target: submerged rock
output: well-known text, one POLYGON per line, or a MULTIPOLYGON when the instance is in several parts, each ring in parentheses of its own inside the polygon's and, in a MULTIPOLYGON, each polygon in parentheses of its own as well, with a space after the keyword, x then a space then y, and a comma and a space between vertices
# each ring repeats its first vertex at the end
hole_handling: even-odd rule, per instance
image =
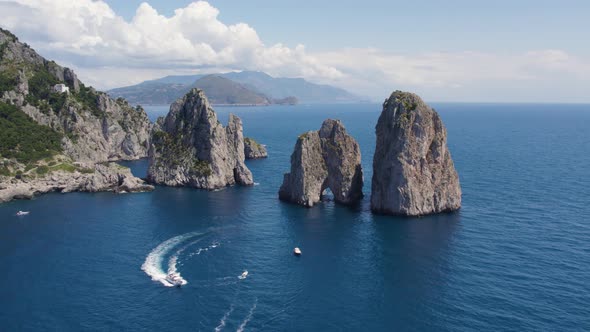
POLYGON ((148 180, 154 183, 171 186, 187 186, 205 189, 216 189, 235 184, 246 185, 253 185, 252 174, 245 164, 244 145, 242 122, 237 116, 230 114, 228 126, 224 128, 218 120, 203 91, 193 88, 189 93, 171 105, 170 110, 166 118, 157 122, 152 137, 152 144, 149 155, 149 161, 148 180))
POLYGON ((333 193, 335 202, 342 204, 352 204, 361 199, 363 195, 362 191, 363 181, 360 150, 357 141, 349 135, 340 121, 328 119, 324 121, 319 131, 310 131, 299 136, 293 153, 291 157, 291 172, 284 175, 283 183, 279 191, 279 199, 310 207, 320 201, 325 190, 330 189, 333 193))
POLYGON ((244 137, 245 154, 245 158, 248 159, 254 159, 267 158, 268 154, 265 146, 261 144, 260 144, 253 139, 248 137, 246 137, 245 139, 244 137))
POLYGON ((374 156, 371 201, 371 209, 377 213, 412 216, 416 216, 458 210, 461 205, 461 190, 457 173, 447 146, 447 133, 439 115, 416 95, 411 93, 395 91, 384 103, 382 112, 376 126, 376 148, 374 156))

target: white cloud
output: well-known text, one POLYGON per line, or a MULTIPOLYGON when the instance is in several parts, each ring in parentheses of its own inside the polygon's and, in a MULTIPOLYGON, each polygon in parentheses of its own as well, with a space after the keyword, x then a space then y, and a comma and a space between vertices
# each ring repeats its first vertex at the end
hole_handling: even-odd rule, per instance
POLYGON ((171 17, 163 16, 147 3, 142 3, 131 20, 127 21, 118 15, 105 2, 89 0, 0 0, 1 25, 11 30, 43 54, 75 69, 83 80, 100 88, 109 88, 136 83, 165 75, 236 70, 260 70, 276 76, 301 77, 317 82, 334 84, 377 99, 383 99, 393 89, 404 89, 418 92, 431 100, 543 101, 556 96, 563 101, 590 101, 590 97, 581 93, 590 83, 590 59, 576 56, 561 50, 540 50, 517 54, 501 51, 490 53, 467 51, 406 54, 370 48, 341 49, 325 52, 309 52, 302 44, 292 48, 281 44, 265 45, 253 28, 245 23, 227 25, 218 20, 219 10, 204 1, 194 2, 183 8, 176 9, 171 17))
POLYGON ((386 96, 393 87, 417 92, 436 100, 485 101, 556 101, 555 97, 564 96, 564 101, 590 101, 590 96, 568 95, 581 86, 588 86, 590 82, 590 59, 579 58, 560 50, 547 50, 528 52, 522 54, 473 52, 469 51, 450 53, 433 52, 424 54, 404 55, 372 49, 348 49, 315 54, 315 58, 330 64, 345 74, 346 83, 340 78, 331 79, 332 84, 346 84, 367 95, 378 96, 386 96))
POLYGON ((141 68, 191 68, 225 67, 232 69, 262 69, 276 74, 317 78, 335 78, 342 75, 338 70, 320 63, 306 53, 303 45, 292 49, 279 44, 268 47, 262 42, 253 28, 246 24, 226 25, 218 20, 219 11, 204 1, 194 2, 183 8, 175 10, 173 17, 162 16, 147 3, 141 3, 131 21, 127 22, 102 1, 80 0, 2 0, 0 4, 0 10, 3 14, 3 25, 29 40, 39 50, 58 54, 75 64, 89 65, 88 61, 80 59, 91 57, 95 66, 121 66, 141 68))

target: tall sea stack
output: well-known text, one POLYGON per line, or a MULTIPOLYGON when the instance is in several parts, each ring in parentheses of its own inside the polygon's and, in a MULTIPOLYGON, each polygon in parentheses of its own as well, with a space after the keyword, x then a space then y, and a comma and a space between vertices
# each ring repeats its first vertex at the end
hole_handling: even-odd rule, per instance
POLYGON ((299 136, 294 151, 291 156, 291 172, 284 175, 284 180, 279 192, 279 199, 310 207, 320 201, 324 190, 329 188, 333 193, 335 202, 342 204, 353 204, 362 198, 363 177, 361 163, 361 156, 359 146, 355 139, 348 135, 341 121, 328 119, 324 121, 320 130, 307 132, 299 136))
POLYGON ((418 96, 412 93, 396 91, 383 103, 383 109, 376 126, 376 147, 373 164, 371 208, 375 213, 396 215, 417 216, 457 210, 461 205, 461 190, 458 176, 450 153, 447 147, 447 133, 439 115, 418 96))
POLYGON ((165 119, 161 118, 157 121, 154 131, 149 156, 150 163, 148 173, 148 178, 152 183, 173 186, 185 186, 206 189, 216 189, 235 184, 244 185, 253 185, 252 174, 245 164, 243 129, 241 120, 236 115, 230 114, 228 126, 224 128, 220 122, 202 90, 192 89, 189 93, 171 105, 170 110, 165 119))

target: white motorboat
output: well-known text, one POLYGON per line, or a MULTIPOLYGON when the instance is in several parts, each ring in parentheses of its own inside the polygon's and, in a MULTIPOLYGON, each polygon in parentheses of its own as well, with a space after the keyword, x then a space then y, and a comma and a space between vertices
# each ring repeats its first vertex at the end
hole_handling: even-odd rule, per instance
POLYGON ((248 275, 248 271, 246 270, 237 278, 241 279, 245 279, 248 275))
POLYGON ((298 256, 301 255, 301 251, 300 248, 296 247, 295 246, 293 253, 294 251, 294 254, 298 256))
POLYGON ((171 273, 166 276, 166 281, 173 285, 177 287, 180 287, 186 283, 183 278, 182 279, 178 273, 171 273))
POLYGON ((18 216, 24 216, 29 214, 31 212, 27 211, 19 211, 15 214, 18 216))

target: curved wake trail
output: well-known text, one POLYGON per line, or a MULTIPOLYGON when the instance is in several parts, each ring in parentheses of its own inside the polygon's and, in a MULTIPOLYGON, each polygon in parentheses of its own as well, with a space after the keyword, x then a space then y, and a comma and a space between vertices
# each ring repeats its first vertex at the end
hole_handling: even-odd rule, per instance
POLYGON ((168 275, 172 274, 176 274, 180 279, 182 283, 182 285, 184 285, 188 283, 181 275, 178 271, 177 268, 178 259, 181 254, 188 248, 202 240, 202 238, 199 238, 199 239, 192 241, 187 244, 183 246, 175 252, 175 254, 171 256, 168 262, 168 269, 167 273, 168 275))
POLYGON ((224 315, 220 321, 219 325, 215 328, 215 332, 220 332, 226 325, 227 320, 233 311, 234 309, 233 303, 230 307, 230 308, 224 315))
MULTIPOLYGON (((181 243, 191 238, 204 234, 205 233, 192 232, 174 237, 165 241, 152 250, 147 256, 145 261, 142 265, 141 269, 155 281, 161 282, 164 286, 172 287, 175 286, 166 280, 167 274, 162 268, 162 264, 165 256, 174 248, 181 243)), ((168 266, 170 271, 171 267, 176 272, 176 263, 178 256, 177 254, 170 259, 168 266)), ((182 252, 188 246, 181 248, 182 252)))
POLYGON ((189 257, 191 257, 195 255, 199 255, 203 252, 206 252, 212 249, 217 248, 220 244, 219 242, 215 242, 208 247, 200 248, 195 252, 189 254, 189 257))
POLYGON ((257 299, 256 299, 248 314, 244 320, 240 325, 237 330, 237 332, 243 332, 246 326, 250 321, 252 318, 257 305, 257 299))

